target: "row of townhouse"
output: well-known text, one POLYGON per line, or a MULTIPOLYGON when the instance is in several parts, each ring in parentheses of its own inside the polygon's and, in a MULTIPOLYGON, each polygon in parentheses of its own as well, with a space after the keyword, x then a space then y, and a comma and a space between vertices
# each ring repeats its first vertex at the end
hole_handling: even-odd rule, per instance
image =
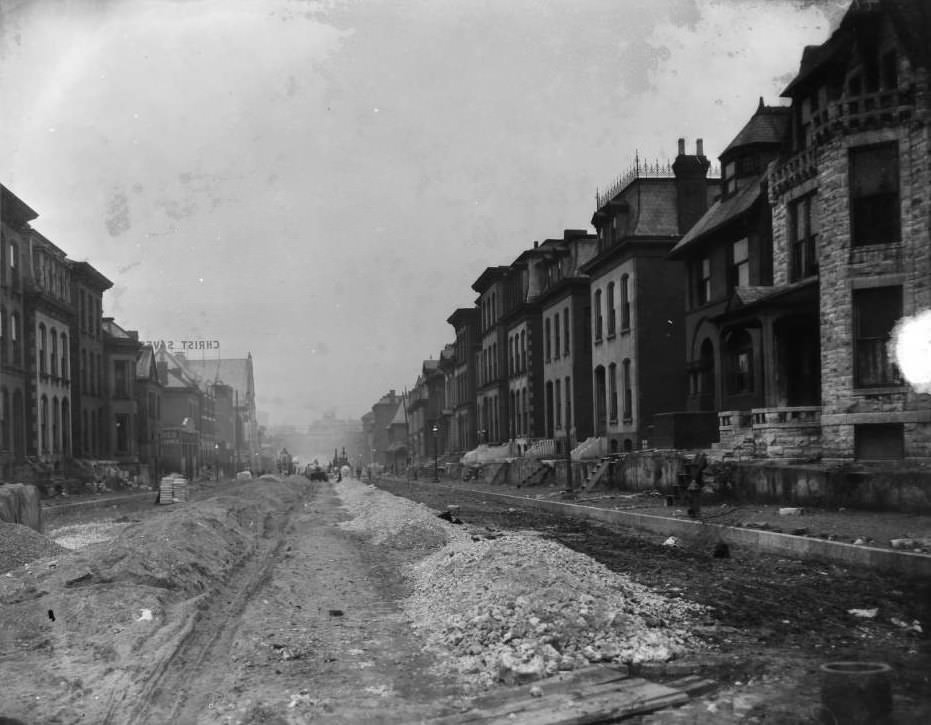
POLYGON ((103 314, 103 295, 114 284, 88 262, 69 260, 66 253, 30 225, 39 215, 9 189, 0 184, 0 480, 45 480, 98 476, 101 460, 115 464, 127 474, 146 480, 172 470, 190 475, 222 459, 250 461, 256 446, 252 360, 224 360, 201 364, 171 355, 164 344, 156 348, 140 342, 137 331, 125 329, 103 314))
MULTIPOLYGON (((904 380, 893 353, 894 332, 901 319, 931 309, 931 45, 931 8, 921 0, 853 2, 836 31, 823 45, 805 48, 798 73, 782 93, 789 105, 767 106, 763 101, 720 155, 720 174, 712 174, 700 140, 689 154, 682 139, 672 164, 635 164, 605 192, 597 193, 591 231, 573 230, 535 244, 506 265, 487 267, 474 282, 475 306, 456 309, 448 319, 456 339, 439 360, 426 362, 407 408, 407 434, 392 443, 414 461, 431 459, 430 441, 444 454, 506 443, 508 456, 531 451, 589 457, 644 448, 709 449, 783 461, 931 459, 931 396, 904 380)), ((406 405, 399 399, 385 425, 406 405)))

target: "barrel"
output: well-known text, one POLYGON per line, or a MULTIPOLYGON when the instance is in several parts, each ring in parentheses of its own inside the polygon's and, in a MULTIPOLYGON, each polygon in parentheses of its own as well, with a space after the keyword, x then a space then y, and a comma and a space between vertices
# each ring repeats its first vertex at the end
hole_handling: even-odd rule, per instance
POLYGON ((878 722, 892 711, 891 677, 892 669, 888 664, 876 662, 833 662, 820 665, 821 679, 822 722, 855 725, 868 725, 878 722))

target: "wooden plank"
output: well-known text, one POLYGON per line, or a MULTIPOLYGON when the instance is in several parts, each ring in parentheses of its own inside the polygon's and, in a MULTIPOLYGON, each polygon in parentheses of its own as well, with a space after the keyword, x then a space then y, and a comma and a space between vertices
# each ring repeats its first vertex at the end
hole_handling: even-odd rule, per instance
POLYGON ((505 716, 509 725, 584 725, 609 722, 685 703, 690 699, 684 692, 653 683, 642 681, 635 686, 569 701, 563 701, 561 705, 546 707, 505 716))
POLYGON ((690 675, 675 680, 663 683, 665 686, 682 691, 692 697, 700 696, 717 688, 719 683, 696 675, 690 675))
POLYGON ((561 672, 547 678, 523 685, 501 688, 489 694, 476 698, 472 703, 472 707, 485 707, 494 706, 508 701, 529 697, 531 689, 536 687, 541 689, 544 694, 553 694, 584 686, 617 681, 628 677, 628 670, 626 666, 611 667, 603 665, 594 665, 584 668, 561 672))
POLYGON ((561 703, 574 697, 579 697, 587 688, 618 686, 628 678, 627 668, 623 666, 613 667, 596 665, 582 669, 564 672, 536 682, 521 686, 502 688, 490 694, 473 700, 468 711, 435 720, 436 725, 456 725, 462 723, 482 722, 494 717, 528 709, 535 709, 548 703, 561 703), (539 687, 543 693, 543 697, 532 697, 529 692, 535 687, 539 687))
POLYGON ((474 709, 457 718, 440 720, 447 723, 491 723, 505 721, 509 723, 573 723, 583 716, 582 722, 590 722, 584 717, 594 717, 593 722, 603 721, 606 713, 617 711, 624 713, 644 712, 687 701, 688 697, 685 693, 638 678, 626 678, 618 681, 573 687, 563 691, 545 694, 541 697, 530 697, 508 701, 495 706, 474 709))

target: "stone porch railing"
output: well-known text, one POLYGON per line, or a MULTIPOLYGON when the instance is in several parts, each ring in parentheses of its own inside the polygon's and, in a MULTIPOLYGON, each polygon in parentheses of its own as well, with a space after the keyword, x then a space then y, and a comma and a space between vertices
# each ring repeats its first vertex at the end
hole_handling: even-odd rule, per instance
POLYGON ((820 424, 821 406, 797 406, 786 407, 756 408, 751 411, 753 436, 756 447, 757 456, 773 459, 790 459, 808 461, 819 459, 821 455, 821 429, 820 424))
POLYGON ((578 461, 592 459, 599 459, 607 455, 608 451, 607 446, 607 439, 603 437, 589 437, 574 448, 571 452, 571 460, 578 461))

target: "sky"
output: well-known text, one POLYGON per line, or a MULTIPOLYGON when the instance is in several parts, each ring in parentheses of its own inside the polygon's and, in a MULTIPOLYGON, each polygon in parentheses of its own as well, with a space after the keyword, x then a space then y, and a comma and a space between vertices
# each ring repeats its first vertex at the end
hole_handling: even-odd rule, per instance
POLYGON ((330 410, 342 418, 360 418, 387 390, 412 387, 425 359, 435 358, 455 334, 446 319, 456 308, 474 305, 472 284, 486 266, 506 265, 534 242, 590 225, 595 194, 639 158, 672 160, 680 137, 692 153, 698 137, 714 161, 753 113, 761 96, 771 106, 798 69, 802 48, 826 40, 848 4, 847 0, 27 0, 0 0, 0 180, 40 215, 32 224, 75 260, 87 260, 115 284, 104 296, 104 313, 145 340, 217 340, 222 357, 254 357, 257 406, 269 424, 306 425, 330 410))

